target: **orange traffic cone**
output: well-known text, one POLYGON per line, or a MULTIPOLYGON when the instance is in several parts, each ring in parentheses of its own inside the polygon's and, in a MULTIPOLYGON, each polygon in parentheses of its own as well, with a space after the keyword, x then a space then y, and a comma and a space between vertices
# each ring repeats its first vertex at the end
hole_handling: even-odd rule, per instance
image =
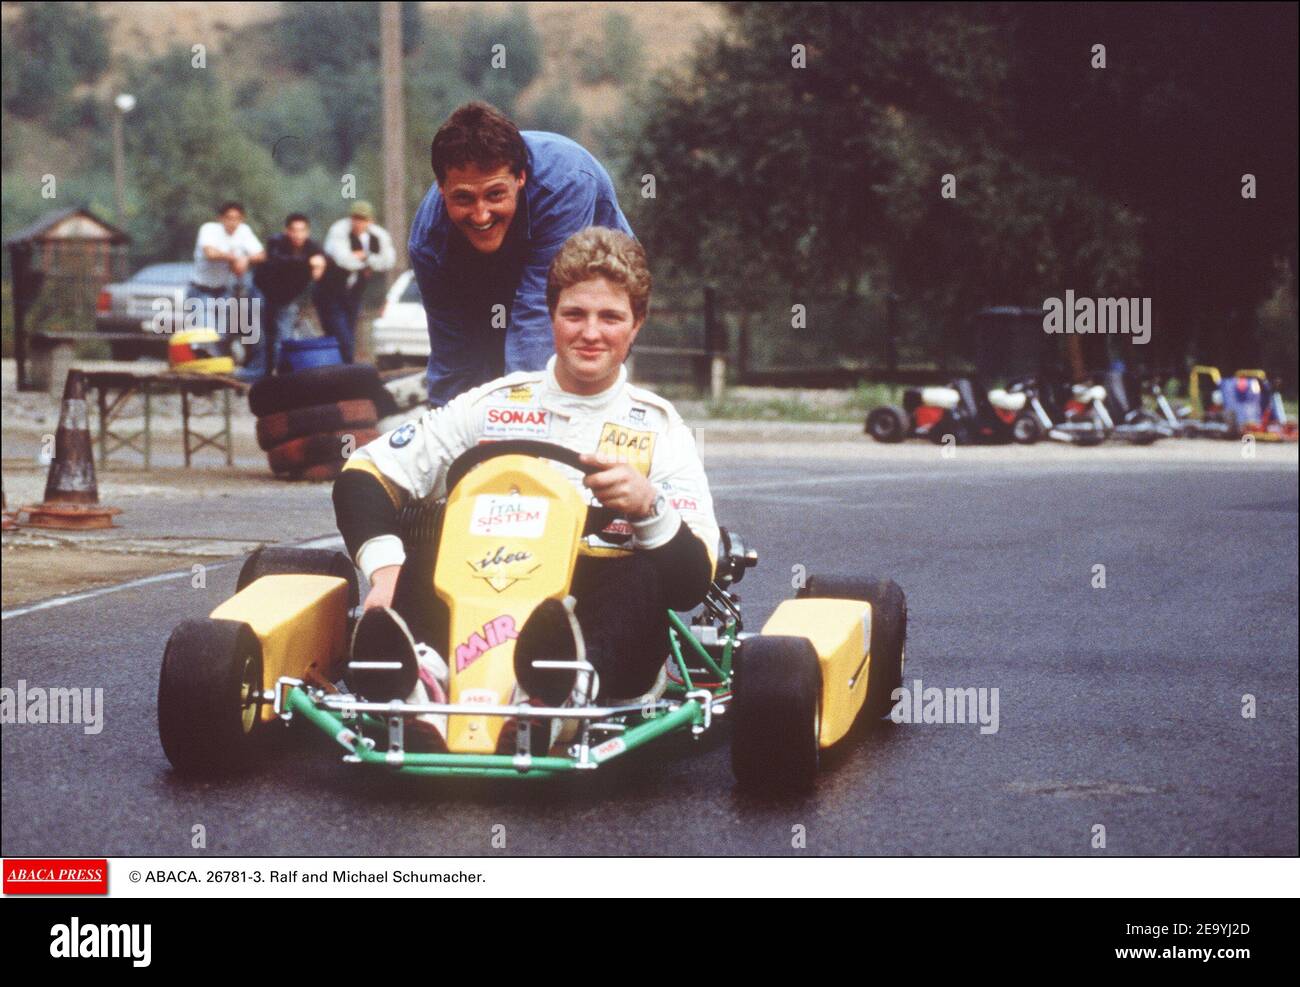
POLYGON ((112 517, 121 509, 100 506, 93 458, 83 375, 74 369, 67 375, 55 445, 55 454, 49 470, 43 504, 23 507, 28 516, 26 524, 36 527, 84 529, 113 527, 112 517))

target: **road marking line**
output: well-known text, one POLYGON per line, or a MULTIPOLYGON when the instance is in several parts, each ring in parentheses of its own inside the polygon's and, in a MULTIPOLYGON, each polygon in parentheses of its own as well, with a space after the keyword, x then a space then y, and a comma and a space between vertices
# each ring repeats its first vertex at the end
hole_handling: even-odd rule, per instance
MULTIPOLYGON (((142 577, 122 583, 61 596, 0 612, 0 622, 36 612, 143 586, 189 577, 194 573, 191 568, 142 577)), ((325 536, 292 546, 300 548, 319 548, 342 547, 342 536, 325 536)), ((241 560, 232 559, 225 561, 206 565, 207 570, 227 567, 241 560)))

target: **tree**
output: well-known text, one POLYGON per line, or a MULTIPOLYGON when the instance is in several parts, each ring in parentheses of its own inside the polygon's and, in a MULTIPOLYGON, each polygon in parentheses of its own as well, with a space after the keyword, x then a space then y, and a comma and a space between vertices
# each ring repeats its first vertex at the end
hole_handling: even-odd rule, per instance
POLYGON ((565 83, 547 89, 525 110, 519 114, 519 124, 522 129, 539 130, 557 133, 574 138, 578 136, 582 123, 582 110, 572 98, 571 90, 565 83))
MULTIPOLYGON (((378 4, 371 2, 313 3, 281 4, 284 11, 277 25, 280 48, 288 64, 299 71, 314 74, 325 86, 335 75, 348 72, 364 62, 377 64, 380 43, 378 4)), ((401 12, 404 55, 417 49, 421 39, 423 23, 417 2, 403 2, 401 12)))
POLYGON ((620 171, 633 224, 658 263, 715 280, 742 305, 762 287, 800 300, 827 293, 849 299, 864 290, 899 290, 938 333, 987 303, 1035 304, 1070 287, 1083 294, 1155 295, 1156 333, 1180 353, 1190 342, 1186 325, 1238 326, 1268 293, 1279 256, 1295 270, 1296 111, 1294 7, 1226 7, 814 4, 730 4, 727 28, 703 42, 684 71, 651 84, 617 140, 629 155, 620 171), (1239 185, 1245 172, 1257 173, 1270 192, 1267 204, 1242 202, 1239 185), (1090 44, 1112 38, 1109 69, 1090 68, 1090 44), (654 177, 655 196, 641 197, 646 175, 654 177))
POLYGON ((191 68, 189 51, 180 49, 149 63, 134 65, 129 73, 131 90, 138 98, 126 133, 130 175, 141 196, 142 213, 131 228, 148 231, 137 247, 150 258, 174 259, 191 256, 198 225, 213 218, 218 202, 233 198, 244 202, 250 223, 260 234, 277 227, 282 214, 277 199, 277 173, 269 150, 248 139, 238 128, 230 94, 208 71, 191 68))
POLYGON ((504 17, 491 19, 477 6, 472 9, 461 35, 460 71, 463 78, 473 85, 496 83, 497 91, 494 95, 499 99, 503 79, 507 81, 512 96, 527 87, 540 72, 542 61, 541 41, 523 4, 514 4, 504 17), (494 58, 505 60, 500 68, 494 67, 494 58))

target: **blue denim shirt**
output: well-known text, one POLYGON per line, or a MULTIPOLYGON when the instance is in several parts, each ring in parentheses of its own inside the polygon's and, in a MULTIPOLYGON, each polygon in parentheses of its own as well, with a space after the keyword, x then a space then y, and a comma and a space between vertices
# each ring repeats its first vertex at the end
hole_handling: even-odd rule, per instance
POLYGON ((509 372, 542 370, 554 350, 551 326, 545 299, 546 276, 551 260, 569 236, 590 226, 605 226, 633 233, 620 209, 612 181, 600 163, 578 143, 554 133, 526 131, 522 134, 527 150, 526 181, 503 245, 494 255, 479 255, 452 225, 436 182, 428 191, 413 220, 408 250, 427 316, 431 350, 426 377, 431 404, 439 407, 461 392, 509 372), (493 326, 493 306, 501 304, 508 315, 506 326, 493 326))

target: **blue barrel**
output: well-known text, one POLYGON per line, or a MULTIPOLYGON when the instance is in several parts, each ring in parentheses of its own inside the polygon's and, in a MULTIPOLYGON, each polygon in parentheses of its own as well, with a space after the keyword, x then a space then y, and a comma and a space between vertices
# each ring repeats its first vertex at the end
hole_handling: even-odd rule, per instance
POLYGON ((326 336, 313 338, 295 339, 284 339, 280 345, 279 373, 289 373, 319 367, 337 365, 343 363, 337 342, 333 337, 326 336))

